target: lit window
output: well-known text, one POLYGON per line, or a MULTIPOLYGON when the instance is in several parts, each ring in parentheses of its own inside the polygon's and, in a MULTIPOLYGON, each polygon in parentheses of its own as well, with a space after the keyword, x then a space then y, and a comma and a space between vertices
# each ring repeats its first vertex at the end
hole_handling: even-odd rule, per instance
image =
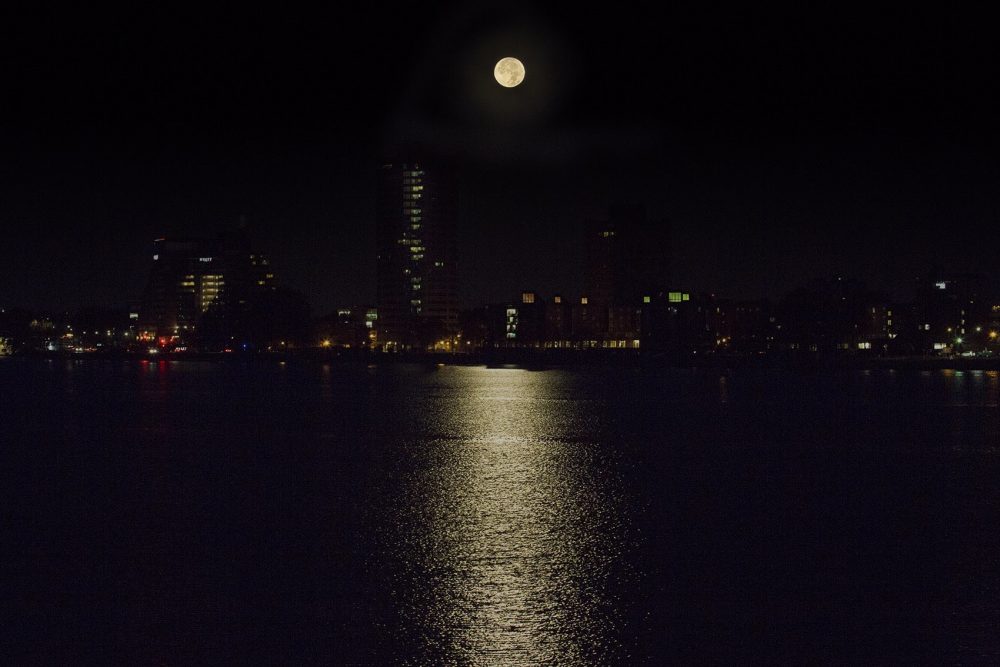
POLYGON ((561 304, 562 300, 561 296, 557 295, 555 296, 554 297, 554 303, 559 304, 561 304))
POLYGON ((588 297, 584 296, 585 297, 581 297, 580 303, 582 304, 580 305, 588 305, 588 297))
POLYGON ((644 304, 648 304, 651 303, 651 297, 649 296, 643 296, 643 302, 644 304))
POLYGON ((516 308, 506 308, 506 338, 515 340, 518 321, 518 312, 516 308))
POLYGON ((533 304, 535 301, 535 293, 531 292, 522 292, 522 303, 527 304, 533 304))

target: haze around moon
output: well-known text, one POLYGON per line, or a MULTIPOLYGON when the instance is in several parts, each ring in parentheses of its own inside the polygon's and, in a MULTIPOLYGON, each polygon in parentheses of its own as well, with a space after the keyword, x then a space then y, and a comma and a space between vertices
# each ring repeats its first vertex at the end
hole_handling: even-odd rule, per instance
POLYGON ((494 73, 495 78, 500 85, 507 88, 512 88, 522 83, 525 77, 525 69, 523 63, 515 57, 504 57, 495 64, 494 73))

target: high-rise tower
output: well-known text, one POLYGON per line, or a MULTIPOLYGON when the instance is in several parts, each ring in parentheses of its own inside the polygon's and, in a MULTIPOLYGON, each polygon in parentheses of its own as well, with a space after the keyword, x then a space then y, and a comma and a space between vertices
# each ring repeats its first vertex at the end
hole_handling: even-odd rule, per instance
POLYGON ((381 344, 405 347, 427 345, 455 334, 458 322, 457 292, 456 191, 453 172, 443 166, 413 161, 385 164, 379 169, 376 222, 377 264, 377 301, 381 344))

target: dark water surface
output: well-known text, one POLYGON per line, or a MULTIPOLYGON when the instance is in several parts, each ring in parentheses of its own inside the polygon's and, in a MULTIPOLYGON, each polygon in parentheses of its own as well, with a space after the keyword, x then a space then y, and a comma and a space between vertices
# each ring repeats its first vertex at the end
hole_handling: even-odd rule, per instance
POLYGON ((757 662, 916 662, 984 664, 1000 661, 1000 383, 997 372, 860 372, 553 370, 255 363, 0 360, 0 451, 6 656, 45 662, 360 664, 641 664, 757 662))

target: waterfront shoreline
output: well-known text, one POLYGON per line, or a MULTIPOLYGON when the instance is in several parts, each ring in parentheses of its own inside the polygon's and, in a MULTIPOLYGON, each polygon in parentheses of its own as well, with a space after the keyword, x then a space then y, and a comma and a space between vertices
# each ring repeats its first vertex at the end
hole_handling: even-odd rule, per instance
POLYGON ((88 353, 42 352, 14 354, 7 358, 83 361, 87 360, 237 362, 262 361, 316 361, 321 362, 385 364, 408 363, 465 366, 548 368, 603 366, 654 368, 708 368, 727 369, 744 368, 810 370, 1000 370, 1000 357, 954 357, 778 356, 693 355, 682 357, 649 357, 630 351, 595 350, 581 351, 500 350, 484 353, 451 354, 447 353, 387 353, 366 351, 299 349, 280 352, 244 353, 200 352, 167 353, 95 352, 88 353))

